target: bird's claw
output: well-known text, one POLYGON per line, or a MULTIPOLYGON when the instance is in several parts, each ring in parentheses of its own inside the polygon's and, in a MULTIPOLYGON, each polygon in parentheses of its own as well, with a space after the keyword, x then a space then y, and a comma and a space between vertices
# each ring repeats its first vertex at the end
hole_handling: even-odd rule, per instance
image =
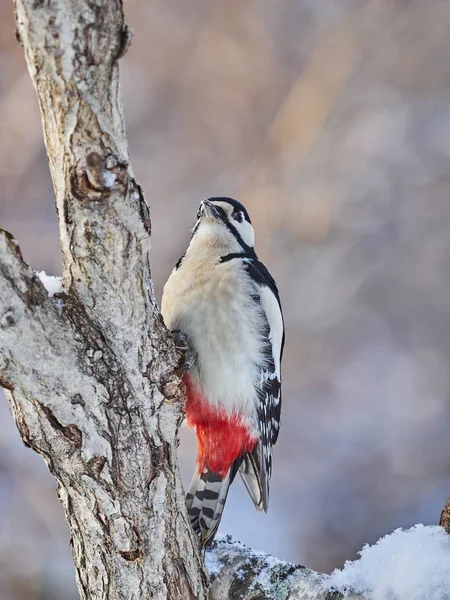
POLYGON ((193 366, 195 359, 195 354, 188 342, 188 338, 186 334, 179 330, 175 330, 171 332, 175 346, 175 349, 179 360, 177 369, 184 371, 188 371, 193 366))

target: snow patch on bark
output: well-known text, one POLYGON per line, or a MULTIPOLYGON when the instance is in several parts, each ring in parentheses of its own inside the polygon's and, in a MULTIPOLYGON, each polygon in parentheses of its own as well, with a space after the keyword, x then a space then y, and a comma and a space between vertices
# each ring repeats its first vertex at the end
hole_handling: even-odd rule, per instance
POLYGON ((47 291, 50 297, 57 293, 61 292, 62 288, 62 282, 61 277, 48 275, 43 271, 39 271, 41 272, 37 272, 37 275, 43 284, 47 291))
POLYGON ((104 183, 105 187, 109 188, 113 187, 116 181, 116 176, 113 172, 106 170, 103 171, 104 183))

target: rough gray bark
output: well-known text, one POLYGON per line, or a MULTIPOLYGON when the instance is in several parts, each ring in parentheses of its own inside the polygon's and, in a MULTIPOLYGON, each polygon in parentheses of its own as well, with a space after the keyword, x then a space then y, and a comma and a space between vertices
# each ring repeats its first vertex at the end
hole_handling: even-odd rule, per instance
POLYGON ((73 553, 79 590, 82 599, 206 598, 206 578, 187 517, 176 461, 176 431, 182 415, 183 392, 174 370, 176 358, 170 336, 161 323, 152 288, 148 258, 150 235, 149 211, 130 167, 120 98, 118 60, 125 51, 131 34, 124 24, 121 0, 16 0, 17 34, 24 47, 28 68, 38 95, 57 206, 63 263, 63 294, 50 299, 43 285, 23 261, 15 241, 3 230, 0 234, 0 384, 7 389, 12 412, 24 442, 43 456, 58 482, 58 491, 71 531, 73 553))
MULTIPOLYGON (((119 89, 118 61, 129 44, 130 32, 124 24, 121 0, 15 0, 18 37, 24 46, 28 68, 38 95, 57 206, 63 263, 63 290, 51 298, 35 272, 24 262, 15 239, 0 228, 0 385, 5 389, 16 424, 24 442, 42 456, 58 483, 58 491, 69 525, 78 586, 82 600, 205 599, 208 595, 208 581, 187 516, 176 460, 176 434, 183 412, 183 390, 175 369, 178 360, 170 336, 162 323, 153 293, 148 258, 150 226, 149 210, 130 167, 119 89)), ((212 578, 210 600, 272 598, 329 600, 338 596, 323 591, 325 576, 252 553, 241 546, 217 543, 208 554, 212 578)))
POLYGON ((206 564, 210 575, 211 583, 210 598, 214 600, 340 600, 344 598, 348 600, 363 600, 362 596, 349 592, 344 595, 331 589, 328 583, 328 575, 318 573, 304 567, 284 562, 265 554, 256 552, 228 538, 213 543, 206 555, 206 564))
POLYGON ((158 371, 151 382, 144 372, 138 388, 141 349, 136 349, 135 361, 115 353, 109 340, 93 321, 88 311, 74 295, 63 293, 51 299, 33 271, 24 264, 15 241, 3 229, 0 233, 0 383, 6 389, 13 415, 25 443, 41 454, 58 482, 58 491, 71 531, 73 554, 80 594, 83 599, 109 599, 142 598, 151 592, 155 598, 177 597, 174 590, 182 590, 187 598, 205 597, 201 566, 184 508, 183 494, 176 467, 175 433, 180 415, 180 396, 177 381, 165 380, 174 364, 162 326, 155 326, 146 343, 157 356, 158 371), (167 389, 168 384, 173 386, 173 396, 159 392, 158 387, 167 389))

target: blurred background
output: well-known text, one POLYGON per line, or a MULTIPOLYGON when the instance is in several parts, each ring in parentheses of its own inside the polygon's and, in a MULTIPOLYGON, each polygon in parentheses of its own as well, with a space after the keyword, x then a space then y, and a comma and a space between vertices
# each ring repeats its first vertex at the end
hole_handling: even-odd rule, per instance
MULTIPOLYGON (((266 516, 256 514, 240 480, 232 489, 221 528, 252 547, 326 572, 355 557, 359 548, 400 526, 437 523, 450 487, 450 3, 446 0, 256 0, 193 0, 186 2, 124 0, 127 20, 137 34, 122 64, 123 95, 133 167, 151 206, 153 228, 152 267, 158 299, 171 268, 186 247, 200 199, 213 195, 233 196, 245 203, 256 227, 258 252, 278 282, 285 313, 287 336, 284 363, 284 401, 281 434, 276 448, 270 512, 266 516)), ((3 396, 0 400, 0 599, 5 600, 74 600, 76 595, 67 527, 55 493, 55 484, 40 458, 22 445, 3 396)), ((18 238, 26 259, 36 268, 58 275, 61 269, 55 209, 36 99, 14 31, 12 1, 0 0, 0 222, 18 238)), ((195 458, 195 441, 184 431, 179 452, 184 481, 189 482, 195 458)))

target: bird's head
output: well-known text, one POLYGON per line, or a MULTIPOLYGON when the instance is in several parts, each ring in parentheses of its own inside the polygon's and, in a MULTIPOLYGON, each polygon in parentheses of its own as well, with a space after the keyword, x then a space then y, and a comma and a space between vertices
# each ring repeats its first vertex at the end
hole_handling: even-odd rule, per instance
POLYGON ((216 197, 203 200, 200 205, 190 244, 203 244, 212 248, 216 248, 219 253, 252 253, 254 248, 254 232, 248 212, 240 202, 226 197, 216 197))

